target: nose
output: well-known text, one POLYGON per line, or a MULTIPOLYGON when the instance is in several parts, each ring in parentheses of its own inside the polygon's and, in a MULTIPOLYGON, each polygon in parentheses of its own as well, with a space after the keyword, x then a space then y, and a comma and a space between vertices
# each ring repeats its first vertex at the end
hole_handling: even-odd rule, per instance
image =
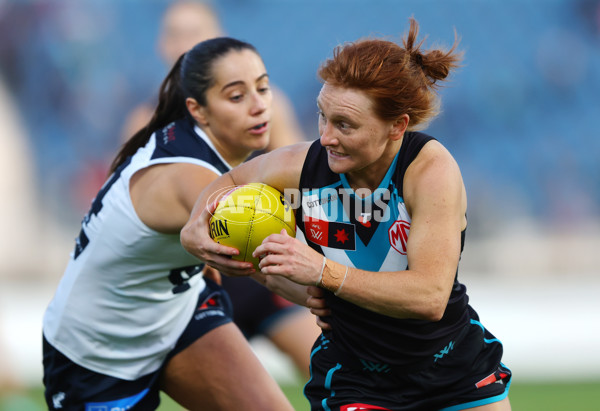
POLYGON ((334 131, 334 127, 329 122, 319 127, 320 133, 320 141, 322 146, 332 146, 337 145, 338 141, 335 135, 334 131))
POLYGON ((263 113, 269 106, 269 103, 268 98, 266 95, 262 95, 258 93, 254 93, 252 94, 251 105, 251 111, 252 115, 255 115, 263 113))

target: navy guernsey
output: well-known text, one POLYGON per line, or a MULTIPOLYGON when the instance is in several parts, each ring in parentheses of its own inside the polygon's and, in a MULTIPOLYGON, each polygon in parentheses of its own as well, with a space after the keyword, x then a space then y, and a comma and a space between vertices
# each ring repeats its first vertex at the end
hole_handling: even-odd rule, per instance
POLYGON ((204 139, 199 136, 195 129, 195 125, 188 117, 184 117, 156 131, 156 145, 152 156, 152 160, 159 159, 164 159, 176 157, 190 157, 195 158, 204 162, 218 170, 219 174, 223 174, 229 171, 231 167, 217 154, 215 149, 209 146, 208 139, 204 139))
MULTIPOLYGON (((406 132, 400 149, 377 190, 362 199, 351 189, 345 175, 332 172, 328 165, 326 151, 317 139, 310 147, 303 167, 300 183, 302 206, 297 209, 297 222, 306 243, 314 249, 328 258, 348 266, 371 271, 401 271, 407 269, 406 244, 410 230, 410 218, 405 207, 403 197, 403 181, 406 170, 422 148, 433 137, 417 132, 406 132)), ((434 355, 444 349, 444 345, 469 322, 467 289, 455 277, 453 288, 443 318, 437 322, 412 319, 397 319, 362 308, 335 296, 327 290, 324 298, 333 315, 325 319, 333 328, 329 331, 324 331, 324 336, 341 349, 361 360, 376 363, 403 366, 435 360, 434 355)), ((464 230, 461 234, 461 252, 464 245, 464 230)))

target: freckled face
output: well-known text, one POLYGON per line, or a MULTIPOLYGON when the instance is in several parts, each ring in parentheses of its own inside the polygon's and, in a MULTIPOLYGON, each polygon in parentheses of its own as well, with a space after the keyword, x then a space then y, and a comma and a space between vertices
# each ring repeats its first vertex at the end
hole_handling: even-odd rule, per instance
POLYGON ((252 50, 231 51, 213 63, 212 72, 216 83, 207 90, 206 97, 207 104, 204 108, 205 122, 202 126, 224 157, 232 163, 236 163, 238 158, 245 158, 255 150, 265 149, 269 141, 272 96, 267 73, 262 59, 252 50))
POLYGON ((373 103, 366 93, 360 90, 338 87, 325 83, 322 88, 316 102, 319 108, 319 131, 321 144, 327 149, 329 166, 335 173, 346 173, 350 178, 355 177, 355 181, 373 180, 380 181, 389 166, 387 151, 389 141, 388 137, 391 129, 391 123, 378 119, 373 110, 373 103))

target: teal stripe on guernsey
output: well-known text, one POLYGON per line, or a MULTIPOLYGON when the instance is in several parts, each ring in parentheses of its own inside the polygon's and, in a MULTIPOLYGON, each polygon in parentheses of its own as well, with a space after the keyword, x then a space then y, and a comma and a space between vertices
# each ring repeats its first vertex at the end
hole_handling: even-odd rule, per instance
MULTIPOLYGON (((398 213, 397 204, 402 203, 402 199, 398 194, 394 186, 389 203, 390 207, 386 207, 382 220, 367 245, 362 242, 360 238, 356 239, 356 251, 346 251, 346 254, 354 267, 369 271, 380 271, 381 267, 390 251, 389 244, 389 229, 398 217, 398 213), (383 247, 386 243, 388 247, 383 247)), ((399 271, 406 267, 398 267, 399 271)))
MULTIPOLYGON (((396 167, 400 153, 400 150, 399 150, 384 177, 380 183, 378 188, 382 189, 386 189, 389 185, 392 178, 393 173, 396 167)), ((344 173, 340 174, 340 178, 345 188, 352 190, 350 185, 344 173)))
POLYGON ((313 356, 320 350, 329 343, 329 339, 328 341, 322 333, 320 336, 321 344, 314 349, 311 353, 310 356, 310 360, 309 367, 310 377, 306 384, 304 388, 312 381, 312 374, 313 376, 312 367, 313 362, 312 360, 313 356))
MULTIPOLYGON (((403 198, 399 194, 396 186, 392 180, 398 162, 400 151, 399 151, 388 169, 377 190, 370 195, 362 199, 357 197, 351 187, 345 174, 339 174, 341 180, 317 190, 326 194, 328 189, 344 190, 348 201, 362 201, 361 210, 373 210, 373 206, 365 204, 380 202, 383 195, 392 207, 386 207, 382 215, 375 216, 380 222, 367 245, 356 234, 355 250, 343 251, 353 266, 369 271, 379 272, 390 251, 389 247, 382 247, 382 244, 389 244, 389 230, 399 216, 398 205, 403 203, 403 198)), ((355 216, 348 216, 347 211, 344 207, 343 200, 333 202, 327 202, 323 209, 329 221, 357 224, 355 216)), ((310 193, 315 194, 317 189, 310 193)), ((406 267, 398 267, 399 270, 406 267)))
MULTIPOLYGON (((338 363, 338 364, 327 372, 325 383, 325 388, 332 391, 331 392, 330 397, 334 397, 335 395, 335 391, 331 389, 331 383, 333 376, 334 373, 341 368, 341 364, 338 363)), ((330 409, 328 405, 327 404, 327 398, 326 398, 322 400, 322 405, 324 410, 326 411, 330 411, 330 409)))

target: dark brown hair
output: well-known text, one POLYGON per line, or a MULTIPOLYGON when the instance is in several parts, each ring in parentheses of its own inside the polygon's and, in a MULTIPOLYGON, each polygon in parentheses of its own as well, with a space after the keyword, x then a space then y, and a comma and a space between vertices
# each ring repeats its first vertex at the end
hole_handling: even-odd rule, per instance
POLYGON ((318 75, 323 82, 336 86, 358 89, 367 93, 373 101, 375 114, 383 120, 393 120, 404 114, 408 114, 410 118, 408 130, 423 129, 439 112, 439 98, 435 90, 439 85, 438 81, 445 80, 451 71, 457 67, 463 55, 455 50, 459 41, 455 32, 455 43, 448 52, 438 48, 427 50, 421 50, 424 40, 417 43, 419 27, 415 19, 411 17, 409 33, 403 41, 403 47, 391 41, 379 39, 365 39, 339 46, 334 50, 332 58, 325 61, 318 70, 318 75))

